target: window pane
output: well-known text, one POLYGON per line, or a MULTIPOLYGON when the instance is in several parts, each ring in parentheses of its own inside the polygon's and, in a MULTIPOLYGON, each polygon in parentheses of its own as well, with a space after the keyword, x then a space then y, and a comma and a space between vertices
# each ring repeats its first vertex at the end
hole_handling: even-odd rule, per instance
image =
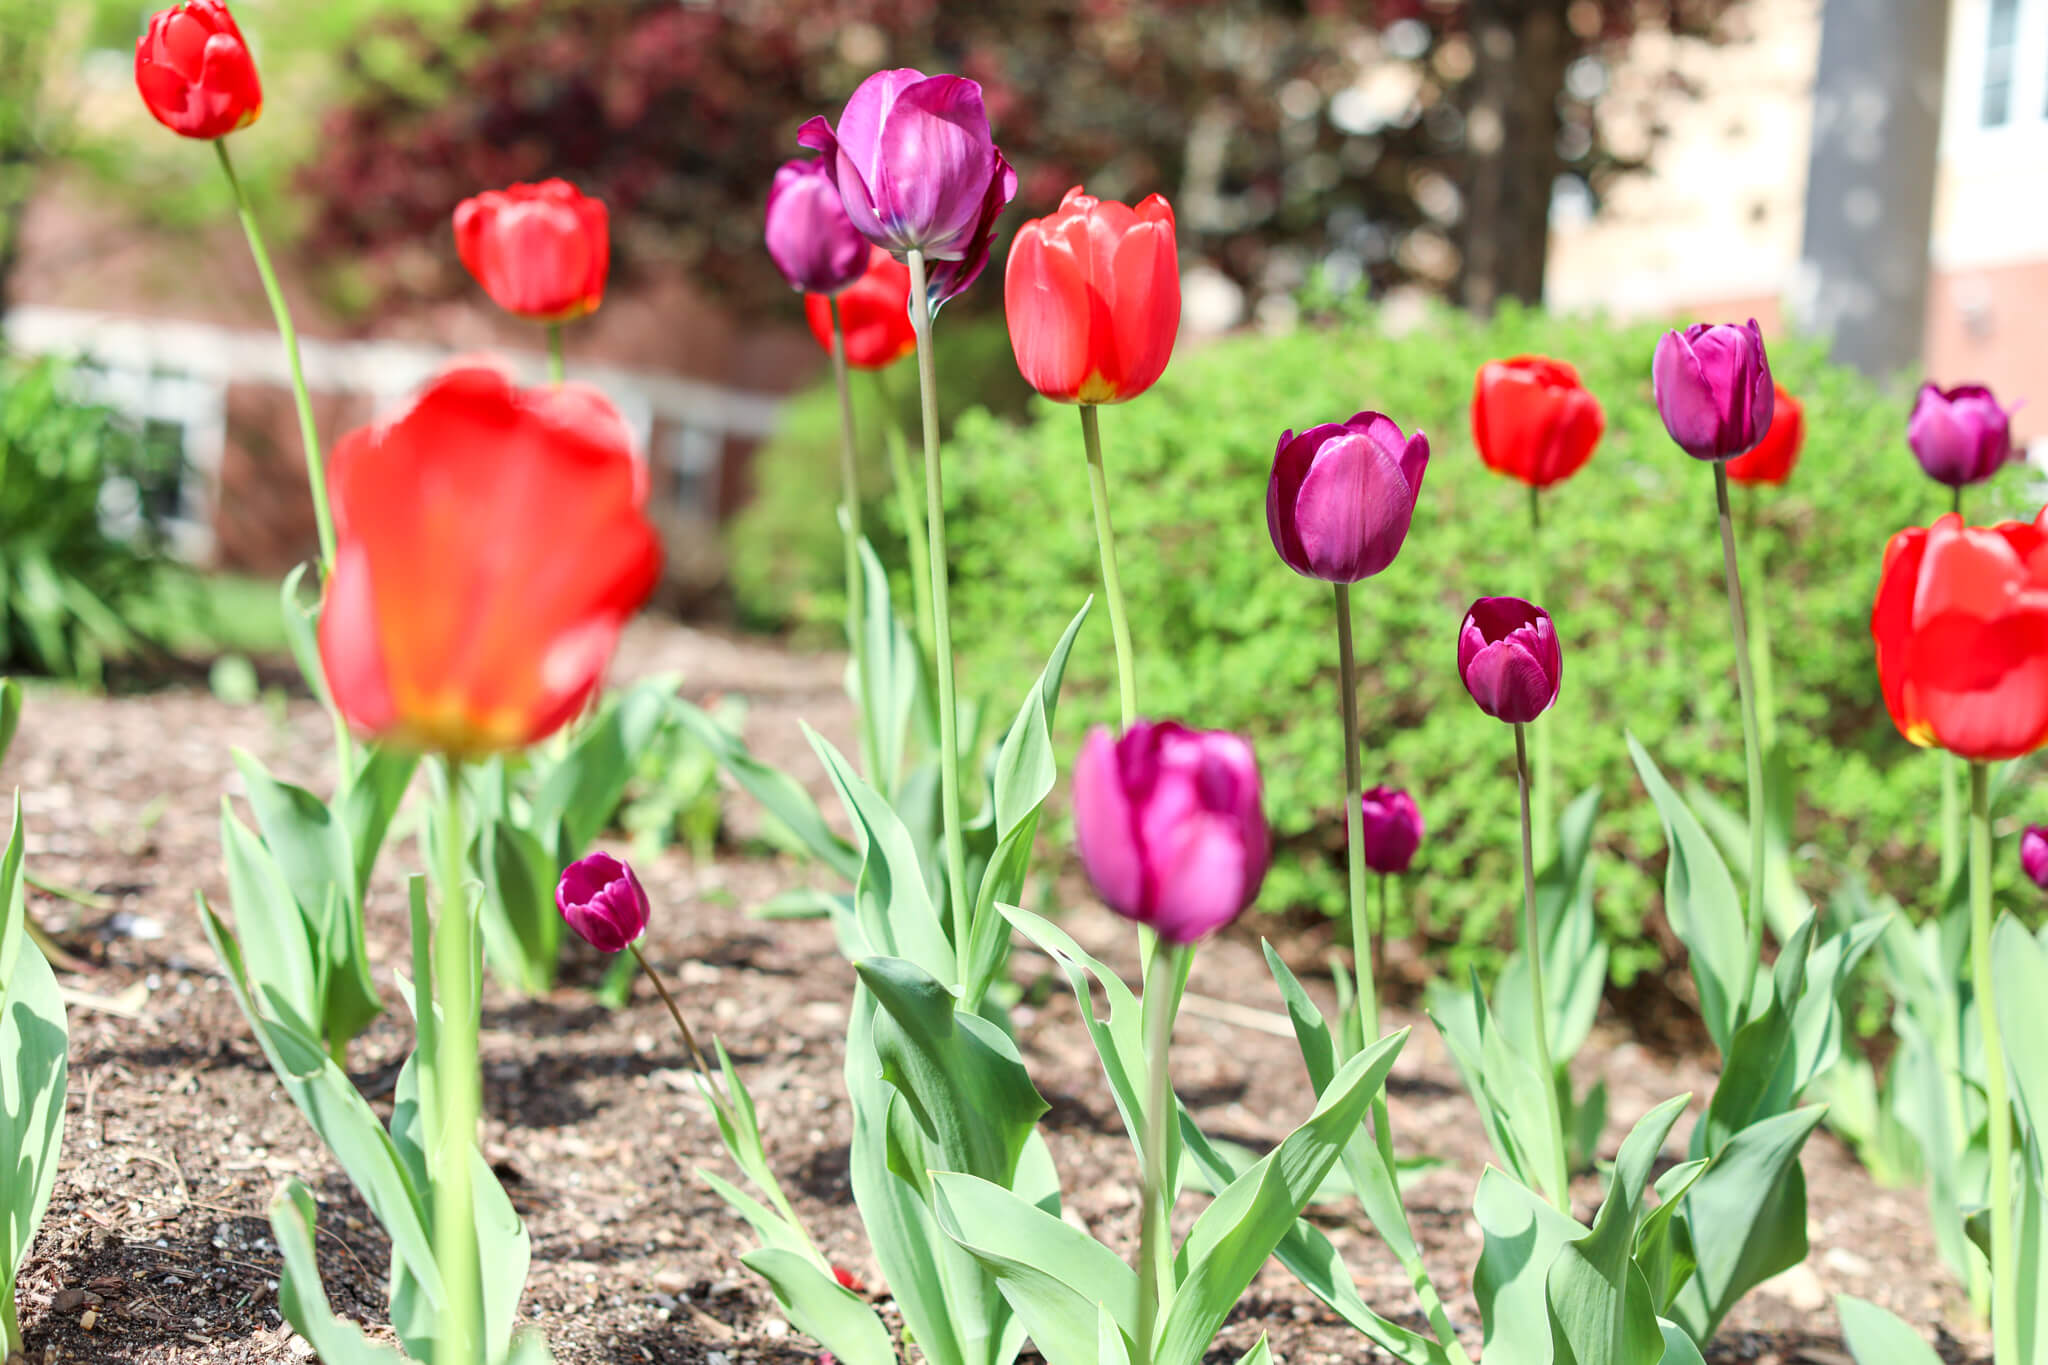
POLYGON ((1989 128, 2005 125, 2010 118, 2019 0, 1991 0, 1987 35, 1980 115, 1980 125, 1989 128))

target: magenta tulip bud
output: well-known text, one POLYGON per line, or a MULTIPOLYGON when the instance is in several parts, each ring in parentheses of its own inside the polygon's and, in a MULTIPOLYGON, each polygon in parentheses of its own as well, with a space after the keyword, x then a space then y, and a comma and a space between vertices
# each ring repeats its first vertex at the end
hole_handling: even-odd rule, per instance
POLYGON ((2025 829, 2020 842, 2020 861, 2025 874, 2038 886, 2044 890, 2048 890, 2048 826, 2034 825, 2025 829))
POLYGON ((822 159, 798 159, 787 162, 777 170, 766 204, 765 239, 768 253, 792 288, 801 293, 834 294, 861 279, 869 262, 870 245, 848 218, 829 165, 822 159))
POLYGON ((1759 445, 1772 424, 1774 389, 1761 332, 1753 318, 1745 326, 1696 324, 1680 332, 1667 333, 1656 346, 1653 363, 1653 389, 1659 413, 1673 441, 1696 459, 1719 462, 1739 457, 1759 445))
POLYGON ((1408 871, 1425 831, 1424 822, 1415 801, 1404 789, 1377 785, 1362 795, 1363 825, 1362 855, 1368 868, 1383 875, 1400 875, 1408 871))
POLYGON ((592 946, 605 953, 618 954, 640 937, 650 920, 650 900, 629 865, 608 854, 597 851, 565 868, 556 889, 556 906, 571 929, 592 946))
POLYGON ((1099 896, 1116 912, 1153 928, 1170 943, 1190 944, 1235 919, 1254 901, 1270 862, 1270 835, 1261 803, 1261 780, 1253 751, 1246 739, 1226 731, 1192 731, 1176 723, 1139 720, 1118 739, 1107 727, 1096 727, 1086 739, 1073 773, 1074 810, 1081 861, 1099 896))
POLYGON ((1556 702, 1561 687, 1562 657, 1552 618, 1541 608, 1516 597, 1493 597, 1476 600, 1466 616, 1458 640, 1458 665, 1466 688, 1483 712, 1505 722, 1518 724, 1533 721, 1556 702))
POLYGON ((851 222, 868 240, 900 256, 918 250, 935 266, 927 285, 935 305, 965 289, 986 265, 996 217, 1016 192, 1017 176, 993 141, 978 82, 952 75, 931 76, 906 68, 877 72, 861 83, 845 106, 836 128, 820 115, 800 129, 798 142, 825 154, 851 222))
POLYGON ((1394 561, 1408 533, 1429 457, 1429 443, 1422 431, 1406 438, 1392 418, 1366 411, 1341 424, 1324 424, 1298 434, 1286 432, 1279 440, 1266 498, 1269 532, 1280 557, 1299 574, 1333 583, 1351 584, 1381 572, 1394 561))
POLYGON ((1921 387, 1908 423, 1907 441, 1924 471, 1937 482, 1957 488, 1987 480, 2020 454, 2013 444, 2010 427, 2011 410, 2001 407, 1989 389, 1979 385, 1964 385, 1945 391, 1930 383, 1921 387))

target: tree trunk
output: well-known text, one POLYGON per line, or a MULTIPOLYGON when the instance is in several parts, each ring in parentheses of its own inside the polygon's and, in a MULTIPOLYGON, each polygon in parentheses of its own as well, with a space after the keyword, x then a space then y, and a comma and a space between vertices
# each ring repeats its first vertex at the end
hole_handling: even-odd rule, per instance
POLYGON ((1468 163, 1464 197, 1460 299, 1467 308, 1486 315, 1505 297, 1539 305, 1543 297, 1551 190, 1562 163, 1556 147, 1560 126, 1558 108, 1572 51, 1563 0, 1469 0, 1474 69, 1466 83, 1465 132, 1468 163))

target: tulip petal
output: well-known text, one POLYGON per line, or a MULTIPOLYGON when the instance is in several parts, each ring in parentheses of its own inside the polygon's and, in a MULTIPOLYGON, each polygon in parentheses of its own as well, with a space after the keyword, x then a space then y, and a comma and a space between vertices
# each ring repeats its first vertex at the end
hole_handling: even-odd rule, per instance
POLYGON ((1125 790, 1118 760, 1118 741, 1106 727, 1097 727, 1090 733, 1076 761, 1072 778, 1075 828, 1081 860, 1096 891, 1111 908, 1128 915, 1138 914, 1145 902, 1143 859, 1136 824, 1136 813, 1125 790))
POLYGON ((1677 445, 1696 458, 1710 458, 1722 431, 1719 410, 1701 362, 1686 338, 1674 331, 1660 339, 1653 358, 1653 395, 1669 434, 1677 445))
POLYGON ((1197 813, 1186 816, 1176 825, 1164 846, 1152 849, 1159 879, 1156 908, 1148 921, 1169 943, 1191 944, 1234 919, 1248 903, 1250 867, 1238 822, 1223 815, 1197 813))
MULTIPOLYGON (((897 246, 922 250, 933 259, 958 260, 967 257, 995 167, 980 85, 961 77, 941 74, 903 88, 883 116, 866 176, 878 217, 897 246)), ((864 146, 847 128, 847 116, 840 124, 841 148, 864 146)))
POLYGON ((1325 443, 1308 466, 1294 504, 1294 528, 1306 560, 1315 567, 1316 576, 1335 582, 1354 582, 1377 573, 1393 562, 1409 527, 1413 508, 1412 495, 1401 467, 1377 441, 1361 435, 1346 435, 1325 443))
POLYGON ((1181 316, 1181 296, 1176 243, 1170 218, 1165 222, 1132 222, 1116 242, 1108 258, 1107 283, 1098 278, 1097 285, 1106 297, 1115 358, 1114 371, 1103 368, 1119 402, 1134 398, 1155 384, 1171 358, 1181 316))
POLYGON ((1089 374, 1091 294, 1083 265, 1065 235, 1048 233, 1041 222, 1033 221, 1017 232, 1005 273, 1005 311, 1012 345, 1021 374, 1037 393, 1062 401, 1076 401, 1089 374))

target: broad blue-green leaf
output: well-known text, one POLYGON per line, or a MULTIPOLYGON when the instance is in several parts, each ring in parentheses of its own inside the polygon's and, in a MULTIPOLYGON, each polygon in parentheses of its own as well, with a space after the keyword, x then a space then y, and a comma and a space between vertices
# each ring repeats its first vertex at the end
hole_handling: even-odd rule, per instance
POLYGON ((278 1277, 279 1312, 313 1348, 324 1365, 402 1365, 403 1357, 395 1349, 370 1342, 356 1325, 335 1318, 321 1282, 314 1245, 315 1203, 309 1191, 296 1180, 289 1182, 270 1206, 270 1220, 283 1263, 278 1277))
POLYGON ((554 986, 564 924, 553 898, 559 868, 546 842, 512 818, 501 816, 483 822, 470 851, 470 861, 484 888, 477 918, 490 963, 510 986, 529 995, 542 995, 554 986))
POLYGON ((878 787, 893 797, 901 783, 911 720, 927 691, 925 658, 892 604, 888 574, 865 537, 858 544, 864 582, 867 620, 858 626, 865 631, 869 665, 876 695, 873 699, 857 698, 858 704, 874 715, 881 752, 876 755, 878 787))
POLYGON ((1267 1335, 1262 1333, 1252 1349, 1239 1358, 1237 1365, 1271 1365, 1271 1358, 1267 1335))
POLYGON ((18 1350, 22 1345, 15 1309, 14 1279, 33 1241, 52 1193, 62 1142, 68 1062, 68 1036, 65 1009, 51 967, 27 934, 22 865, 24 834, 17 793, 11 833, 0 867, 0 1177, 0 1309, 0 1352, 18 1350))
POLYGON ((746 1221, 767 1249, 791 1252, 816 1266, 816 1254, 802 1235, 780 1216, 726 1180, 702 1168, 697 1168, 696 1175, 746 1221))
POLYGON ((368 749, 336 811, 347 833, 354 862, 355 902, 360 905, 391 822, 418 766, 418 756, 402 750, 374 746, 368 749))
POLYGON ((318 797, 305 789, 278 781, 251 754, 237 749, 233 755, 265 846, 288 885, 307 926, 319 1009, 317 1020, 330 1047, 346 1044, 383 1011, 369 971, 356 886, 356 861, 348 829, 318 797))
MULTIPOLYGON (((249 975, 238 941, 200 895, 201 921, 259 1044, 289 1096, 326 1143, 392 1241, 394 1254, 412 1265, 423 1278, 435 1276, 432 1250, 426 1229, 425 1201, 391 1138, 365 1100, 279 993, 249 975)), ((428 1297, 436 1304, 442 1302, 438 1277, 427 1280, 428 1297)))
POLYGON ((567 752, 550 766, 533 800, 530 832, 546 846, 550 860, 565 864, 581 857, 616 812, 627 784, 664 724, 674 720, 671 704, 680 680, 671 676, 643 680, 606 705, 594 721, 578 730, 567 752))
POLYGON ((1562 1247, 1546 1278, 1555 1360, 1561 1365, 1657 1365, 1665 1350, 1650 1285, 1633 1256, 1643 1191, 1662 1146, 1691 1096, 1682 1094, 1650 1111, 1623 1142, 1611 1172, 1608 1192, 1590 1232, 1562 1247))
POLYGON ((754 758, 743 741, 700 708, 676 697, 669 702, 678 721, 714 754, 722 768, 826 866, 850 883, 860 875, 860 852, 830 830, 821 811, 801 785, 788 775, 754 758))
POLYGON ((1670 1315, 1697 1341, 1710 1340, 1728 1311, 1754 1286, 1804 1260, 1808 1250, 1805 1187, 1799 1156, 1804 1143, 1825 1112, 1817 1105, 1766 1118, 1734 1134, 1685 1197, 1682 1213, 1699 1266, 1676 1300, 1670 1315))
POLYGON ((1659 1325, 1665 1348, 1661 1365, 1705 1365, 1698 1347, 1682 1328, 1670 1321, 1660 1318, 1659 1325))
POLYGON ((998 1185, 964 1174, 934 1171, 932 1178, 939 1226, 993 1275, 1041 1354, 1052 1365, 1096 1365, 1100 1314, 1106 1310, 1128 1340, 1135 1335, 1138 1318, 1138 1281, 1134 1272, 1098 1241, 998 1185))
MULTIPOLYGON (((1555 1080, 1542 1075, 1520 1046, 1508 1041, 1473 972, 1463 992, 1444 984, 1428 993, 1428 1012, 1443 1036, 1466 1087, 1478 1105, 1489 1139, 1504 1167, 1519 1180, 1556 1200, 1565 1193, 1547 1188, 1555 1184, 1563 1154, 1553 1151, 1556 1137, 1550 1125, 1547 1089, 1555 1080)), ((1518 1027, 1532 1027, 1525 1020, 1518 1027)))
POLYGON ((864 1300, 839 1284, 833 1276, 800 1253, 777 1247, 764 1247, 742 1255, 740 1261, 766 1281, 790 1322, 848 1365, 895 1365, 896 1358, 889 1334, 864 1300))
POLYGON ((1326 1088, 1310 1117, 1270 1154, 1226 1188, 1197 1219, 1177 1255, 1178 1288, 1160 1326, 1153 1357, 1157 1365, 1192 1365, 1197 1362, 1253 1277, 1292 1228, 1310 1198, 1357 1132, 1409 1034, 1405 1029, 1373 1044, 1348 1062, 1326 1088))
POLYGON ((23 703, 23 695, 19 684, 10 678, 0 677, 0 760, 3 760, 17 732, 23 703))
POLYGON ((2007 1055, 2007 1069, 2014 1083, 2012 1097, 2029 1129, 2038 1132, 2048 1131, 2048 1049, 2037 1045, 2048 1033, 2048 954, 2030 931, 2013 916, 2002 916, 1993 934, 1993 981, 1997 996, 1997 1012, 2007 1055))
POLYGON ((323 1014, 322 985, 311 929, 285 873, 264 843, 235 816, 225 799, 222 804, 222 840, 223 858, 239 942, 251 979, 289 1002, 293 1016, 316 1030, 323 1014))
POLYGON ((1691 1277, 1697 1264, 1686 1222, 1676 1216, 1684 1208, 1683 1198, 1711 1163, 1697 1160, 1676 1164, 1654 1183, 1660 1203, 1639 1219, 1634 1242, 1634 1258, 1646 1277, 1654 1306, 1660 1314, 1667 1311, 1678 1292, 1691 1277))
MULTIPOLYGON (((1313 1293, 1385 1352, 1408 1365, 1450 1365, 1450 1357, 1441 1344, 1381 1317, 1364 1302, 1349 1269, 1330 1240, 1305 1219, 1299 1219, 1275 1248, 1274 1256, 1313 1293)), ((1257 1162, 1250 1152, 1210 1141, 1183 1108, 1178 1115, 1184 1149, 1195 1173, 1211 1191, 1224 1189, 1257 1162)), ((1400 1227, 1406 1233, 1405 1218, 1400 1227)))
POLYGON ((1130 1341, 1106 1306, 1098 1305, 1098 1326, 1097 1365, 1130 1365, 1130 1341))
POLYGON ((955 1009, 956 1000, 946 987, 905 959, 876 957, 854 964, 859 978, 881 1006, 872 1037, 885 1079, 897 1089, 924 1135, 927 1154, 942 1169, 971 1174, 1008 1186, 1013 1179, 1024 1141, 1048 1106, 1032 1083, 1013 1042, 992 1023, 955 1009))
MULTIPOLYGON (((1782 744, 1773 744, 1764 752, 1765 856, 1764 899, 1767 924, 1782 943, 1788 939, 1816 909, 1798 885, 1792 861, 1793 819, 1796 813, 1798 789, 1782 744)), ((1733 876, 1747 880, 1751 837, 1747 818, 1696 783, 1687 783, 1686 800, 1721 851, 1733 876)))
POLYGON ((1746 1004, 1738 999, 1749 953, 1741 902, 1727 868, 1709 835, 1633 734, 1627 736, 1632 759, 1658 810, 1670 851, 1666 872, 1665 907, 1673 929, 1689 949, 1691 969, 1700 994, 1702 1016, 1717 1047, 1725 1054, 1746 1004))
POLYGON ((1553 1353, 1546 1279, 1562 1250, 1570 1242, 1585 1235, 1585 1228, 1553 1207, 1537 1193, 1496 1168, 1488 1167, 1482 1174, 1473 1208, 1485 1242, 1474 1275, 1474 1293, 1483 1323, 1483 1365, 1551 1365, 1553 1353))
POLYGON ((1845 1294, 1838 1295, 1835 1302, 1845 1344, 1859 1365, 1941 1365, 1941 1359, 1920 1335, 1901 1319, 1884 1308, 1845 1294))
POLYGON ((1135 1334, 1139 1317, 1139 1278, 1105 1245, 997 1184, 949 1171, 933 1171, 932 1184, 940 1228, 993 1275, 1044 1359, 1053 1365, 1096 1365, 1102 1312, 1107 1312, 1127 1339, 1135 1334))
POLYGON ((1262 939, 1262 948, 1270 971, 1281 992, 1286 1011, 1314 1092, 1320 1096, 1337 1071, 1337 1050, 1325 1019, 1296 976, 1267 941, 1262 939))
POLYGON ((805 726, 805 734, 826 767, 848 813, 863 836, 864 851, 856 885, 856 913, 871 953, 908 959, 938 981, 950 984, 960 981, 956 954, 930 895, 907 831, 892 809, 829 742, 805 726))
POLYGON ((1138 1134, 1143 1131, 1141 1089, 1146 1070, 1139 999, 1114 971, 1086 952, 1067 932, 1046 918, 1008 904, 1000 908, 1003 915, 1024 936, 1051 957, 1062 968, 1076 996, 1136 1156, 1138 1134), (1098 1015, 1090 985, 1091 979, 1099 986, 1108 1005, 1107 1019, 1098 1015))
MULTIPOLYGON (((1566 809, 1558 823, 1557 854, 1535 880, 1535 898, 1545 975, 1548 1034, 1553 1058, 1561 1071, 1584 1043, 1594 1021, 1607 981, 1607 945, 1599 938, 1594 907, 1594 862, 1590 846, 1602 791, 1596 787, 1581 794, 1566 809)), ((1528 956, 1525 945, 1510 955, 1495 985, 1492 1002, 1495 1013, 1503 1019, 1520 1020, 1530 1018, 1528 956)), ((1517 1038, 1527 1039, 1527 1031, 1518 1031, 1517 1038)))

